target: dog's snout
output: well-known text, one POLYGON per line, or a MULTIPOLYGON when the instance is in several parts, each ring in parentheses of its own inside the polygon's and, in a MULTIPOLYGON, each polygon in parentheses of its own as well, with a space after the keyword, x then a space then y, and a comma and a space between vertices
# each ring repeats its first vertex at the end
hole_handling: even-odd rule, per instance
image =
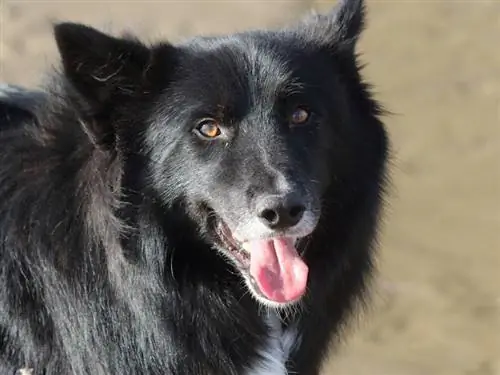
POLYGON ((301 219, 306 208, 300 197, 295 194, 290 194, 286 195, 274 195, 261 198, 257 205, 257 215, 264 224, 271 229, 276 230, 283 230, 295 226, 301 219))

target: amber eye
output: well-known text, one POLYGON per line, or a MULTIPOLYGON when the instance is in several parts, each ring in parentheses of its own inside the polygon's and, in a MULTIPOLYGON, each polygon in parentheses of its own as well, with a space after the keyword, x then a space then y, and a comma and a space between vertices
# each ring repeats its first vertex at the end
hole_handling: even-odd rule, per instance
POLYGON ((221 130, 217 121, 213 119, 203 119, 198 125, 196 129, 196 132, 202 137, 208 139, 212 139, 217 138, 220 134, 221 136, 221 130))
POLYGON ((296 126, 303 125, 307 123, 310 117, 310 113, 308 110, 301 107, 297 107, 292 113, 290 119, 290 121, 292 126, 296 126))

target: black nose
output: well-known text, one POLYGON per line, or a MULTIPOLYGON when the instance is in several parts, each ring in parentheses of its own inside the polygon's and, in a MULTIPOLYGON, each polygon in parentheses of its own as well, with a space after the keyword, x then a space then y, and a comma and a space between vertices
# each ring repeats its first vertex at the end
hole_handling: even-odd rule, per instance
POLYGON ((287 195, 274 195, 261 198, 257 205, 257 214, 262 222, 271 229, 276 230, 286 229, 295 226, 301 219, 305 210, 305 206, 297 195, 293 194, 289 194, 287 195))

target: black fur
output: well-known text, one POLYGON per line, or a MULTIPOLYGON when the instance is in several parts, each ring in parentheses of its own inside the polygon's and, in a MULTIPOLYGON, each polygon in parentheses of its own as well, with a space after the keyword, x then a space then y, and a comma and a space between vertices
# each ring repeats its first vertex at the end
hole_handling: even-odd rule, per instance
POLYGON ((0 165, 0 374, 11 374, 24 367, 33 369, 33 374, 150 374, 241 374, 257 360, 269 330, 263 319, 266 310, 250 294, 239 270, 217 249, 222 246, 213 229, 214 220, 224 220, 232 229, 251 216, 255 198, 278 191, 277 172, 319 220, 315 230, 298 244, 309 267, 308 292, 292 313, 286 308, 278 310, 284 327, 297 326, 301 339, 288 361, 289 374, 316 375, 329 347, 363 291, 372 269, 373 245, 384 184, 387 138, 379 118, 380 109, 361 77, 353 48, 363 25, 363 1, 345 0, 330 14, 310 17, 286 29, 250 32, 220 37, 195 38, 175 47, 167 42, 149 47, 135 40, 110 37, 85 26, 66 23, 55 25, 55 37, 62 59, 62 71, 43 95, 33 94, 39 105, 22 106, 23 100, 0 99, 0 165), (191 131, 199 119, 208 116, 217 118, 227 131, 225 139, 209 142, 200 139, 191 131), (312 111, 311 124, 290 130, 286 114, 299 103, 312 111))
POLYGON ((37 105, 39 105, 44 101, 45 97, 44 93, 38 91, 28 90, 18 86, 10 85, 0 84, 0 130, 5 129, 9 126, 14 126, 17 124, 34 118, 34 111, 37 105))

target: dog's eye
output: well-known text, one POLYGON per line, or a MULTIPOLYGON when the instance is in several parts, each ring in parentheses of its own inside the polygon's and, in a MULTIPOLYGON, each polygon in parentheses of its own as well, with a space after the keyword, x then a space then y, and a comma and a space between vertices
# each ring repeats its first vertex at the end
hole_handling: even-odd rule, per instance
POLYGON ((214 139, 221 135, 221 130, 219 124, 216 120, 212 119, 203 119, 198 125, 196 129, 197 134, 202 137, 206 139, 214 139))
POLYGON ((290 122, 291 126, 298 126, 303 125, 307 123, 310 117, 310 112, 306 109, 302 107, 298 107, 294 109, 294 110, 291 114, 290 118, 290 122))

